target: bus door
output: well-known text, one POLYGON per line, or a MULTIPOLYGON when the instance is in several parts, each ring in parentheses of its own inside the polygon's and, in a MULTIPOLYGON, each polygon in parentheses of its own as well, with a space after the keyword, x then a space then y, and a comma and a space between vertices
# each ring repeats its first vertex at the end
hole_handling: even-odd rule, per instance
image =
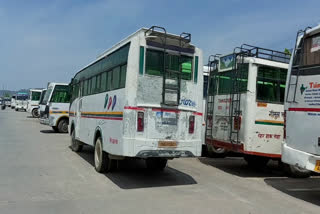
POLYGON ((76 101, 75 117, 75 121, 76 127, 75 126, 76 133, 76 137, 78 138, 82 138, 80 137, 81 133, 80 129, 81 125, 81 119, 82 103, 83 97, 81 97, 77 103, 76 101))

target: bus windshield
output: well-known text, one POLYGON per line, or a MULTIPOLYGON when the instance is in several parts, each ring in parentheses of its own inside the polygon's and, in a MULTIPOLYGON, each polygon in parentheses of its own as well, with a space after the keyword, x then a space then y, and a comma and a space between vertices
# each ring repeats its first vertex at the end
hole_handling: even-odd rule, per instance
POLYGON ((31 99, 32 101, 36 101, 40 100, 40 98, 41 92, 33 91, 31 93, 31 99))
POLYGON ((39 102, 41 104, 45 104, 43 103, 44 97, 45 95, 47 90, 43 90, 40 97, 39 102))
POLYGON ((28 99, 28 95, 17 95, 17 98, 15 99, 20 100, 27 100, 28 99))
POLYGON ((52 92, 53 88, 49 88, 46 92, 44 96, 43 101, 44 102, 40 103, 46 105, 49 100, 49 98, 52 92))
POLYGON ((56 85, 54 89, 53 94, 50 101, 54 103, 69 103, 70 101, 69 86, 67 85, 56 85))

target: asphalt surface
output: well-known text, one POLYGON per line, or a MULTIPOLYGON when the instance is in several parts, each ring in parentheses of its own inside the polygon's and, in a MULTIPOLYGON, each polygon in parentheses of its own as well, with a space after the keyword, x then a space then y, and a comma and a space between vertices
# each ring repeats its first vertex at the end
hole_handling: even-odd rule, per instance
POLYGON ((83 152, 78 154, 71 151, 69 147, 70 135, 54 133, 50 127, 39 124, 38 119, 30 118, 28 113, 7 109, 0 112, 0 213, 28 214, 59 213, 77 214, 82 213, 133 213, 231 213, 316 213, 320 213, 320 177, 313 177, 309 179, 291 179, 286 177, 278 166, 274 162, 269 164, 267 168, 256 171, 250 169, 240 157, 231 157, 224 159, 197 158, 189 159, 177 159, 170 161, 167 169, 163 172, 153 172, 146 170, 143 161, 125 161, 119 164, 119 170, 109 174, 98 174, 93 168, 93 149, 87 146, 83 152))

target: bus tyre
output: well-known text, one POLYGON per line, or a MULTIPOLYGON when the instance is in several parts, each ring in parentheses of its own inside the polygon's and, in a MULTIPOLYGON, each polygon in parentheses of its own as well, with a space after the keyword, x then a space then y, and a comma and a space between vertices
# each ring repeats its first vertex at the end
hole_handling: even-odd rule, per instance
POLYGON ((34 118, 38 118, 39 117, 39 113, 38 109, 33 109, 32 111, 32 115, 34 118))
POLYGON ((215 147, 211 145, 209 145, 207 146, 208 150, 208 156, 214 158, 223 158, 227 156, 227 152, 226 149, 219 147, 215 147))
POLYGON ((107 152, 103 151, 103 148, 102 141, 101 137, 98 137, 95 144, 94 149, 94 160, 95 170, 100 173, 107 172, 109 172, 115 169, 116 162, 113 160, 109 159, 108 154, 107 152))
POLYGON ((71 137, 71 147, 72 151, 77 152, 81 152, 83 148, 83 146, 79 141, 75 139, 75 132, 76 131, 72 130, 71 137))
POLYGON ((56 127, 58 126, 52 126, 52 128, 55 132, 59 132, 58 128, 56 127))
POLYGON ((244 158, 245 162, 246 161, 249 166, 250 167, 256 169, 260 169, 266 166, 270 159, 270 158, 258 156, 250 155, 245 155, 244 158))
POLYGON ((311 171, 304 169, 300 167, 287 164, 283 163, 282 162, 284 170, 289 177, 298 178, 307 178, 311 176, 311 171))
POLYGON ((58 124, 58 131, 61 133, 68 133, 68 120, 66 119, 61 119, 58 124))
POLYGON ((164 170, 164 169, 167 165, 167 159, 159 158, 149 158, 147 159, 146 160, 146 165, 149 170, 157 170, 161 171, 164 170))

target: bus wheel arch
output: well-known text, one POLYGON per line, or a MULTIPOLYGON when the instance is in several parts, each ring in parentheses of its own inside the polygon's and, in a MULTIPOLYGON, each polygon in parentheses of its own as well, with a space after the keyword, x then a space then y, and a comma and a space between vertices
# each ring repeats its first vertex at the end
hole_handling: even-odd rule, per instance
POLYGON ((75 138, 75 133, 74 124, 72 123, 70 131, 71 139, 71 147, 72 151, 77 152, 81 152, 83 148, 83 144, 75 138))
POLYGON ((57 123, 56 127, 57 126, 60 133, 68 133, 68 131, 69 117, 67 116, 63 116, 58 119, 56 125, 57 123))

